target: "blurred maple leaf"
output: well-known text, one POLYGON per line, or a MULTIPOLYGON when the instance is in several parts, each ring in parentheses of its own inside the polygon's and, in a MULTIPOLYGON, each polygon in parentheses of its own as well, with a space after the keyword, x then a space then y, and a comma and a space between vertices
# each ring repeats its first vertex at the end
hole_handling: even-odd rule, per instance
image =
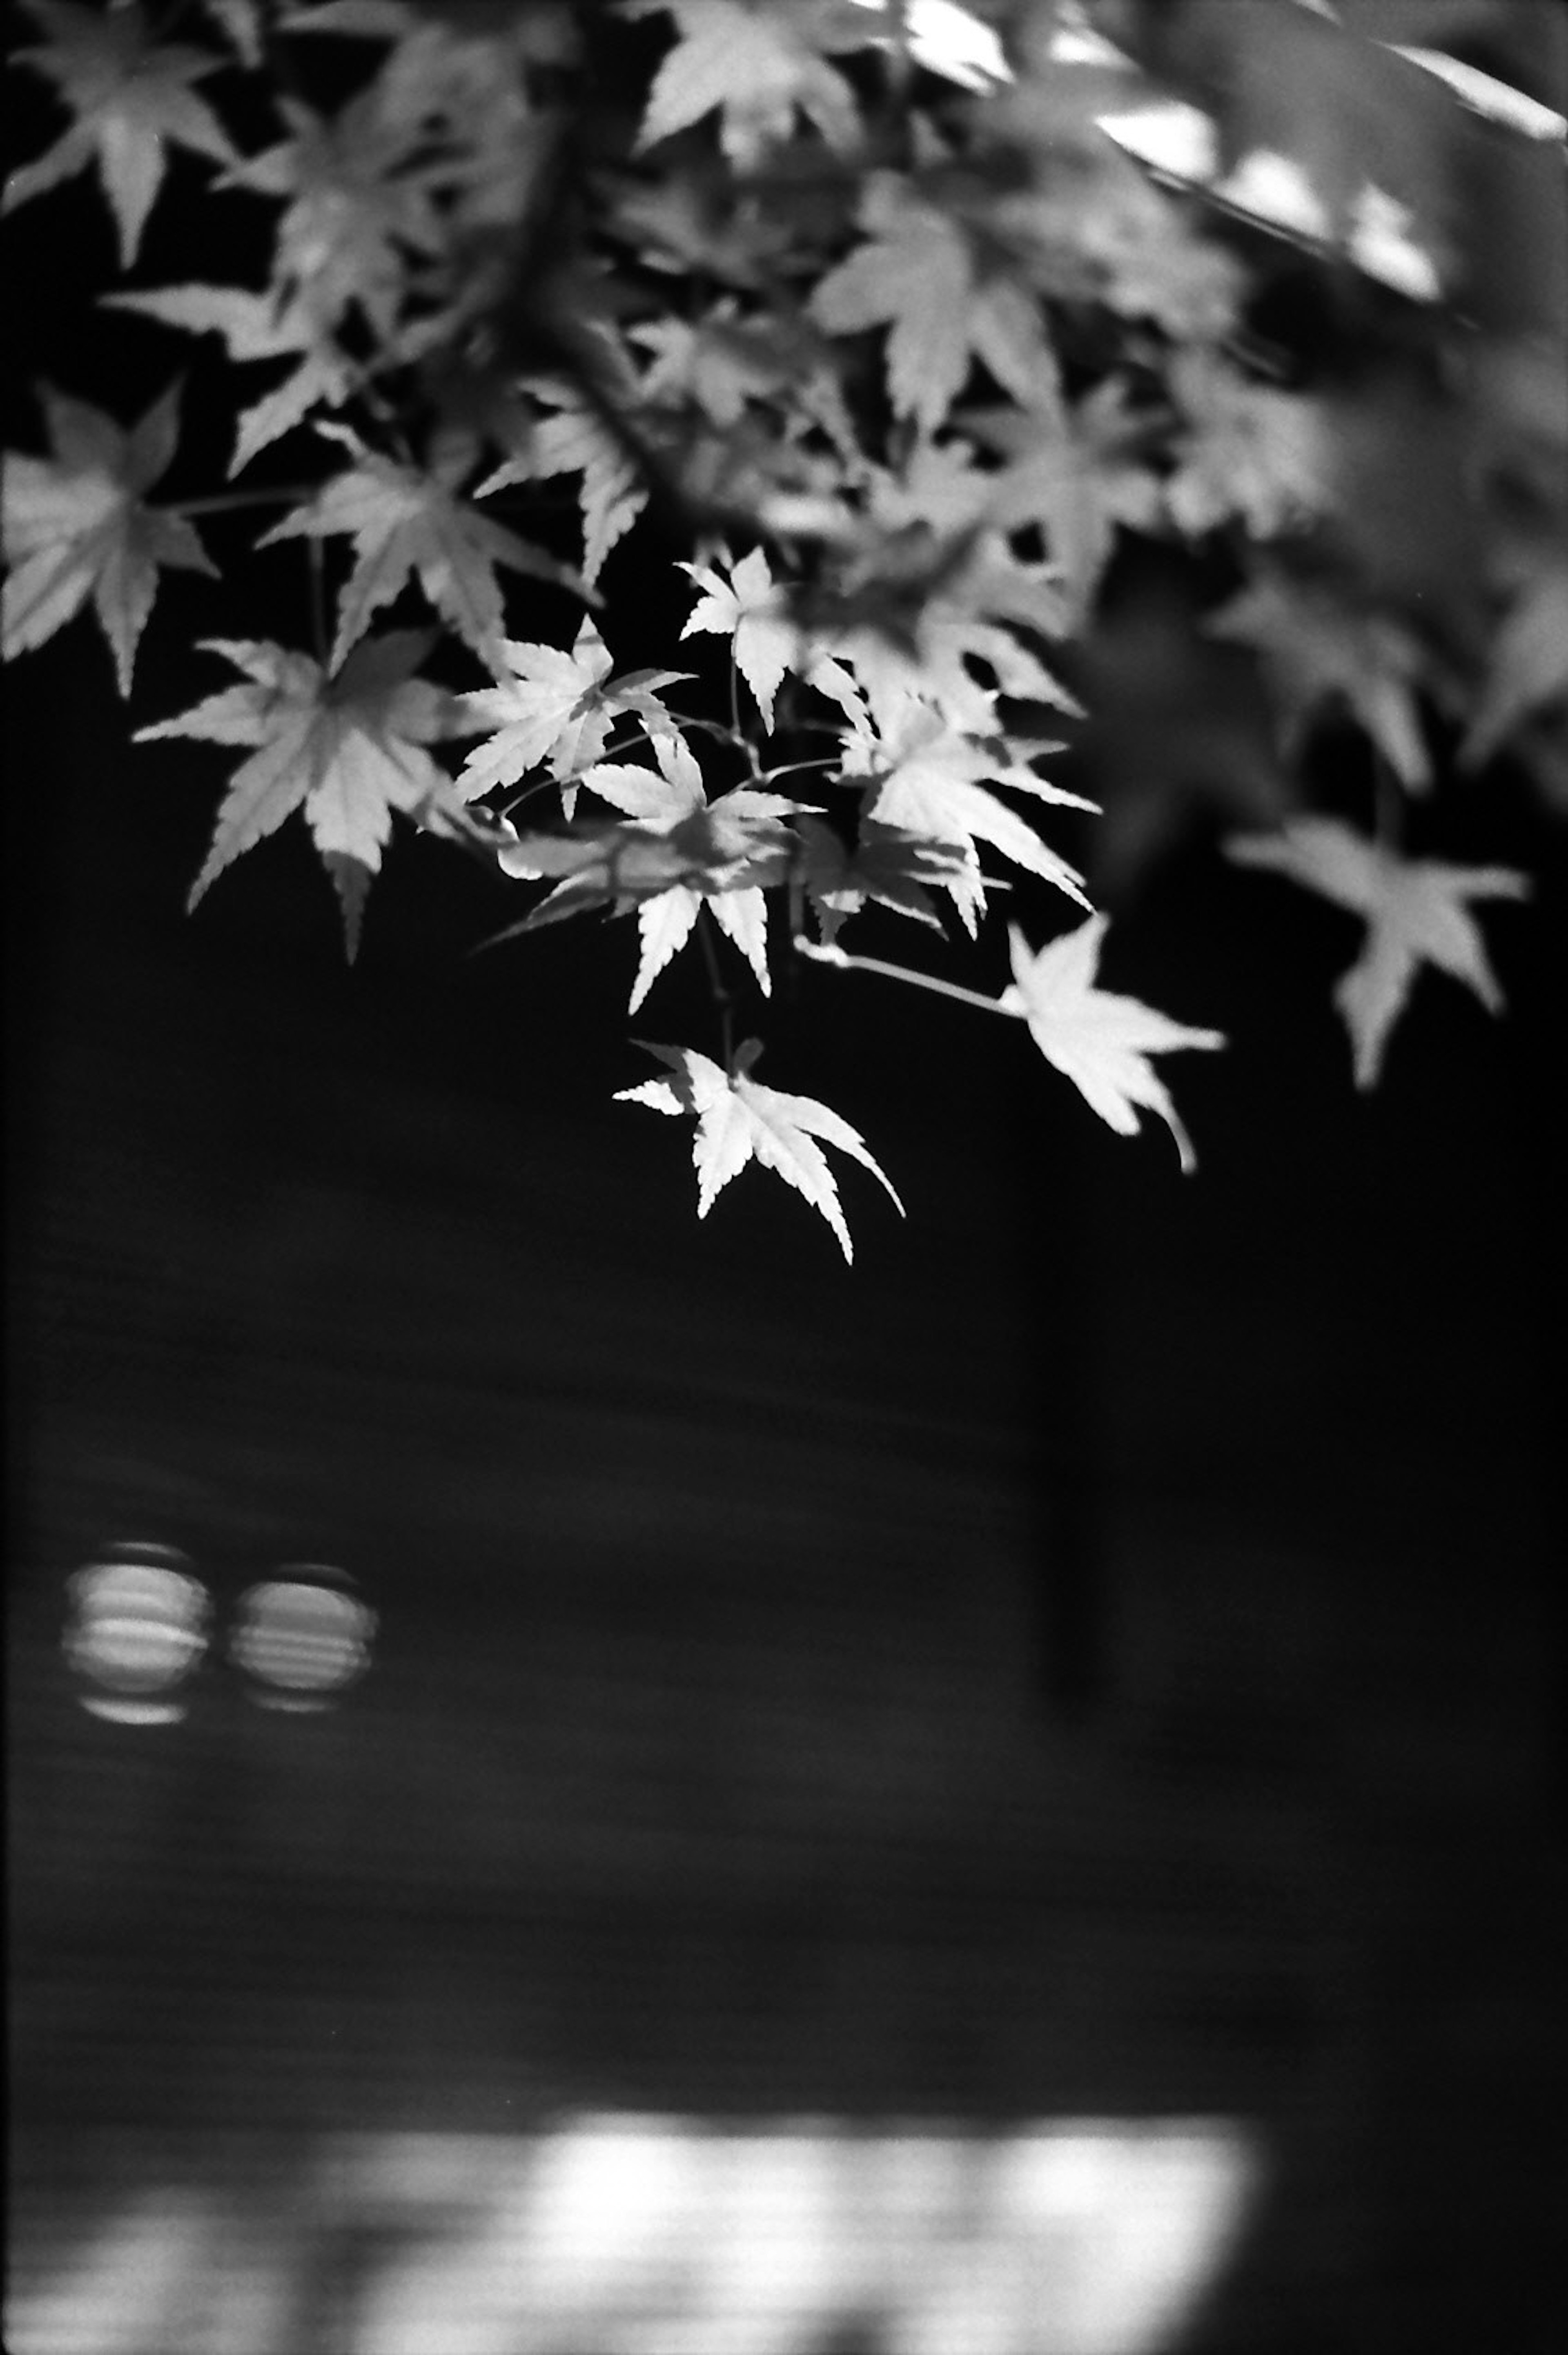
POLYGON ((24 5, 48 35, 46 42, 21 48, 15 55, 55 84, 73 120, 45 155, 8 175, 0 201, 0 212, 8 212, 94 163, 115 221, 122 268, 129 269, 135 261, 145 222, 165 176, 167 143, 178 144, 229 165, 235 162, 234 151, 220 122, 189 85, 219 69, 225 60, 201 49, 161 41, 136 2, 105 9, 77 5, 73 0, 24 0, 24 5))
POLYGON ((1024 403, 1040 402, 1056 381, 1056 367, 1037 295, 996 256, 983 262, 977 244, 951 214, 916 199, 895 175, 873 175, 860 215, 872 236, 818 282, 809 301, 810 316, 829 335, 848 335, 882 325, 889 328, 885 365, 893 410, 932 432, 944 421, 978 357, 1002 389, 1024 403))
POLYGON ((1568 564, 1546 563, 1524 586, 1499 625, 1492 645, 1487 680, 1461 748, 1460 760, 1467 768, 1480 768, 1528 719, 1568 705, 1568 564))
POLYGON ((628 14, 666 13, 676 21, 678 37, 658 69, 648 95, 637 144, 645 149, 720 111, 720 141, 726 157, 741 170, 756 165, 771 146, 790 136, 797 111, 805 114, 829 144, 848 148, 859 133, 859 116, 853 91, 844 77, 827 62, 824 50, 860 48, 868 38, 867 27, 836 0, 632 0, 628 14))
POLYGON ((180 387, 170 387, 128 431, 103 411, 43 386, 39 394, 54 456, 49 461, 7 453, 3 492, 4 553, 11 570, 4 587, 4 646, 6 658, 42 644, 76 614, 90 595, 112 653, 121 694, 130 692, 135 651, 156 593, 158 570, 162 565, 217 574, 192 524, 176 513, 149 506, 141 496, 165 473, 177 445, 180 387))
POLYGON ((436 641, 433 632, 399 632, 363 641, 335 673, 303 654, 267 642, 209 640, 201 643, 245 675, 249 683, 211 696, 181 715, 137 730, 135 741, 187 737, 258 749, 233 773, 207 858, 187 898, 192 909, 222 869, 301 808, 342 901, 348 954, 355 955, 364 898, 391 830, 392 812, 416 815, 427 805, 461 817, 461 802, 450 781, 424 748, 432 741, 469 731, 453 695, 411 674, 436 641))
POLYGON ((1093 986, 1108 919, 1101 913, 1034 953, 1017 926, 1008 927, 1014 981, 998 1001, 1005 1010, 1023 1017, 1044 1057, 1076 1086, 1093 1109, 1122 1135, 1137 1133, 1139 1105, 1154 1112, 1167 1124, 1176 1141, 1182 1169, 1189 1173, 1196 1164, 1190 1143, 1163 1083, 1152 1068, 1149 1056, 1182 1049, 1219 1049, 1226 1043, 1221 1033, 1184 1025, 1135 999, 1101 991, 1093 986))
POLYGON ((291 136, 233 166, 224 184, 285 201, 276 231, 272 280, 276 294, 297 300, 321 330, 332 330, 355 305, 381 337, 389 339, 411 291, 411 261, 440 254, 444 233, 435 202, 439 172, 421 158, 419 127, 386 110, 382 87, 373 83, 328 119, 285 94, 276 102, 291 136))
POLYGON ((1278 696, 1282 744, 1290 754, 1322 709, 1339 702, 1348 707, 1408 790, 1427 789, 1432 773, 1413 684, 1426 669, 1421 646, 1410 632, 1386 615, 1360 611, 1280 575, 1259 577, 1209 620, 1205 627, 1213 636, 1257 647, 1278 696))
POLYGON ((1267 538, 1304 523, 1330 504, 1333 487, 1328 476, 1324 419, 1316 401, 1253 383, 1211 351, 1194 347, 1176 354, 1169 371, 1170 389, 1184 422, 1173 453, 1177 464, 1164 494, 1170 515, 1182 533, 1199 537, 1232 517, 1241 518, 1254 537, 1267 538))
POLYGON ((1414 977, 1422 964, 1430 964, 1468 986, 1491 1013, 1501 1011, 1502 998, 1468 901, 1486 899, 1520 899, 1530 895, 1529 879, 1510 868, 1466 867, 1431 860, 1408 861, 1334 819, 1307 816, 1291 820, 1278 835, 1233 837, 1225 846, 1226 856, 1239 865, 1275 872, 1361 917, 1369 929, 1361 953, 1336 986, 1334 999, 1351 1034, 1357 1086, 1370 1089, 1378 1080, 1392 1027, 1407 1002, 1414 977))
POLYGON ((898 1195, 854 1128, 817 1101, 773 1090, 753 1082, 748 1075, 763 1048, 754 1039, 740 1047, 731 1073, 697 1051, 641 1041, 645 1050, 670 1067, 670 1076, 617 1092, 615 1100, 639 1103, 668 1114, 697 1116, 693 1157, 699 1178, 699 1218, 705 1218, 719 1192, 753 1157, 801 1193, 828 1223, 848 1263, 854 1254, 832 1171, 816 1140, 820 1138, 849 1155, 875 1176, 902 1216, 903 1208, 898 1195))
POLYGON ((522 443, 479 485, 478 496, 515 484, 572 474, 581 474, 579 497, 583 539, 583 579, 593 589, 609 551, 631 527, 646 504, 647 491, 627 450, 576 389, 546 379, 529 384, 528 391, 552 411, 531 425, 522 443))
POLYGON ((295 299, 278 303, 272 297, 238 287, 189 283, 131 293, 112 293, 101 298, 105 305, 134 312, 189 334, 216 333, 223 338, 230 360, 240 363, 290 357, 299 362, 291 375, 238 418, 230 477, 317 407, 336 408, 348 397, 357 373, 318 323, 295 299))

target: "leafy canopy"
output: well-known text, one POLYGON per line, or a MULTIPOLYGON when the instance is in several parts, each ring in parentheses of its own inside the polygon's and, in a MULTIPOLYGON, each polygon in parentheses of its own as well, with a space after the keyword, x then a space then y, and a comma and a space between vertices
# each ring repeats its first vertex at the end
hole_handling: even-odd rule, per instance
POLYGON ((1362 923, 1362 950, 1335 991, 1362 1087, 1374 1083, 1424 964, 1501 1006, 1477 908, 1527 893, 1520 869, 1443 857, 1447 808, 1495 775, 1524 782, 1546 816, 1568 809, 1568 262, 1561 98, 1509 0, 1421 12, 1379 0, 25 0, 23 144, 3 207, 28 208, 82 173, 102 196, 123 282, 94 292, 161 355, 150 406, 38 386, 46 447, 7 456, 5 652, 27 654, 93 607, 123 697, 165 573, 204 572, 203 624, 232 600, 231 634, 200 639, 240 680, 135 729, 138 742, 186 737, 236 751, 192 898, 298 811, 340 895, 350 953, 397 818, 476 857, 523 904, 498 941, 587 916, 628 919, 631 1011, 675 970, 707 979, 715 1049, 652 1047, 665 1071, 621 1098, 694 1120, 699 1216, 749 1160, 785 1179, 851 1248, 827 1146, 889 1185, 855 1128, 816 1100, 760 1083, 735 1008, 767 1000, 782 964, 870 971, 1022 1021, 1044 1060, 1120 1135, 1151 1110, 1194 1155, 1154 1057, 1221 1038, 1097 985, 1108 929, 1100 887, 1200 811, 1238 868, 1284 876, 1362 923), (1255 735, 1205 711, 1207 665, 1243 665, 1270 724, 1255 735), (187 488, 191 417, 231 452, 230 489, 187 488), (260 557, 278 586, 276 638, 248 635, 241 591, 260 557), (201 238, 181 248, 169 188, 203 203, 201 238), (880 954, 900 923, 921 960, 880 954))

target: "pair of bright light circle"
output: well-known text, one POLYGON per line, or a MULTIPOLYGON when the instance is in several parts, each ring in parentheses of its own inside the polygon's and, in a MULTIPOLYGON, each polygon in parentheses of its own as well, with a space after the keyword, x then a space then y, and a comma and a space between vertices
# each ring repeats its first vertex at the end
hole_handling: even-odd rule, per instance
MULTIPOLYGON (((75 1572, 68 1582, 71 1609, 63 1641, 67 1657, 81 1682, 80 1700, 91 1713, 123 1724, 168 1723, 185 1714, 189 1683, 214 1646, 214 1600, 187 1556, 166 1545, 124 1541, 75 1572)), ((223 1647, 258 1703, 298 1714, 326 1709, 368 1667, 377 1618, 342 1571, 321 1563, 290 1563, 244 1591, 229 1617, 223 1647)))

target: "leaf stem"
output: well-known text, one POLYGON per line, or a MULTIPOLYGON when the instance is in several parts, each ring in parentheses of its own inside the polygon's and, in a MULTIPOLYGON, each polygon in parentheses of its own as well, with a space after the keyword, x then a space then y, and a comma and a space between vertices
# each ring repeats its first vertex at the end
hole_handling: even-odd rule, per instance
POLYGON ((814 943, 797 932, 792 943, 797 953, 807 958, 842 969, 866 972, 905 982, 986 1012, 1017 1017, 1019 1009, 995 997, 991 997, 931 975, 882 960, 851 954, 832 944, 814 943))
POLYGON ((805 771, 839 768, 842 762, 836 755, 784 763, 757 773, 757 782, 765 784, 770 783, 779 778, 805 771))
POLYGON ((306 540, 310 591, 310 613, 313 644, 316 659, 325 671, 328 662, 328 643, 326 624, 324 557, 322 540, 312 535, 306 540))
POLYGON ((298 485, 277 487, 204 496, 168 503, 160 512, 185 517, 298 502, 313 497, 319 485, 298 485))
POLYGON ((733 996, 720 971, 711 932, 709 912, 706 905, 699 908, 696 930, 715 1004, 720 1013, 723 1067, 727 1073, 732 1072, 733 1043, 732 1015, 733 996))

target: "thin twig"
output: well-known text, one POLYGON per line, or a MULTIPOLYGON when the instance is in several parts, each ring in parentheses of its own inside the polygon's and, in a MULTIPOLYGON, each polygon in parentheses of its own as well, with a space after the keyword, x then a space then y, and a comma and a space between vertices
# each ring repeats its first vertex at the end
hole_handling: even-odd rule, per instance
POLYGON ((865 972, 904 982, 987 1012, 1018 1016, 1019 1007, 931 975, 878 959, 850 954, 835 945, 814 943, 797 932, 792 944, 797 952, 810 959, 842 969, 865 972))
POLYGON ((313 643, 316 659, 325 670, 328 661, 328 643, 326 626, 323 545, 319 537, 313 535, 306 539, 310 586, 310 612, 313 643))
POLYGON ((723 1067, 727 1073, 731 1073, 733 1053, 732 1014, 733 996, 721 974, 711 932, 709 910, 704 904, 699 911, 696 930, 715 1004, 720 1013, 723 1067))
POLYGON ((297 485, 285 486, 205 496, 171 502, 161 511, 185 517, 302 501, 313 497, 319 485, 297 485))

